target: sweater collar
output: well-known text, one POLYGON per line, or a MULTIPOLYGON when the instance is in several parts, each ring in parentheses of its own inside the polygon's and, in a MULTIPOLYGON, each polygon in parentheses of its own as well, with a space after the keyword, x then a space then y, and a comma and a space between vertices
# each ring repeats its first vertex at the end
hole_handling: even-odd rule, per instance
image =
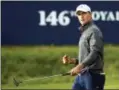
POLYGON ((93 21, 91 21, 89 22, 82 26, 82 24, 79 28, 79 30, 82 32, 86 30, 89 26, 93 24, 93 21))

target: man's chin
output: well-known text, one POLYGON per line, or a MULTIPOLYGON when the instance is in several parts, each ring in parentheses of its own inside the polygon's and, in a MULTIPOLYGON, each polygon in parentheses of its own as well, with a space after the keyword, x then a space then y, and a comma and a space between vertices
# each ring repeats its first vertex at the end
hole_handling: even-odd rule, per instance
POLYGON ((81 22, 81 24, 83 27, 86 23, 87 22, 81 22))
POLYGON ((82 21, 81 24, 82 26, 86 24, 84 22, 83 23, 82 21))

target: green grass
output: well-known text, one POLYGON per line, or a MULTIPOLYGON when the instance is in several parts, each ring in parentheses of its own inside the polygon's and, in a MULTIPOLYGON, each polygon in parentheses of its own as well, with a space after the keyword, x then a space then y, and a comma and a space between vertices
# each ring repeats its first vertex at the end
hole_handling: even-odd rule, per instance
MULTIPOLYGON (((6 88, 11 89, 9 88, 26 89, 49 89, 71 89, 71 88, 74 78, 70 77, 67 77, 55 78, 41 81, 37 80, 38 81, 33 81, 21 84, 19 87, 14 87, 13 82, 11 78, 14 76, 18 76, 21 79, 27 79, 36 77, 40 76, 47 76, 52 75, 63 72, 66 72, 70 67, 62 65, 60 61, 62 56, 65 54, 67 54, 72 57, 76 57, 78 53, 78 46, 2 46, 2 51, 1 49, 2 57, 2 76, 1 78, 4 84, 2 84, 1 88, 6 88)), ((107 89, 119 89, 119 46, 107 45, 105 45, 104 57, 105 63, 105 68, 104 68, 107 75, 107 77, 105 87, 107 89)))
MULTIPOLYGON (((24 85, 20 84, 22 85, 18 87, 12 86, 2 86, 2 89, 71 89, 72 83, 56 83, 58 84, 53 83, 51 84, 35 84, 31 85, 27 84, 24 85)), ((116 84, 112 84, 105 86, 105 89, 119 89, 119 85, 118 84, 114 85, 116 84)))
MULTIPOLYGON (((50 79, 40 80, 35 80, 27 82, 22 83, 18 86, 20 87, 13 86, 15 85, 12 83, 6 85, 2 85, 2 89, 71 89, 73 82, 72 80, 72 82, 64 83, 60 82, 60 83, 55 82, 57 83, 50 83, 51 77, 50 79), (44 84, 40 82, 44 81, 44 84)), ((105 89, 119 89, 119 77, 114 79, 113 77, 113 79, 109 77, 106 78, 105 89)), ((67 78, 65 77, 61 77, 63 76, 59 77, 54 77, 59 79, 60 78, 67 78)), ((70 75, 68 78, 72 78, 70 75)), ((73 79, 75 78, 74 76, 73 79)))

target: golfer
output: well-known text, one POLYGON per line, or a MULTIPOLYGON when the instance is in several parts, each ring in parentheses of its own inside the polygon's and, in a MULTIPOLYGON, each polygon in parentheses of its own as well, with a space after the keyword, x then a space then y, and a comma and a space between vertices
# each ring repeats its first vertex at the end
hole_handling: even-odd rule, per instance
POLYGON ((76 64, 76 65, 72 70, 71 68, 70 73, 72 76, 77 75, 73 85, 72 88, 74 90, 104 90, 105 79, 105 75, 103 71, 104 62, 103 61, 103 38, 102 33, 99 28, 95 25, 92 19, 91 9, 88 5, 84 4, 80 4, 76 9, 76 15, 81 25, 79 29, 80 29, 81 35, 79 42, 79 47, 80 47, 78 59, 74 58, 70 58, 69 56, 65 55, 64 55, 62 59, 64 65, 65 64, 76 64))

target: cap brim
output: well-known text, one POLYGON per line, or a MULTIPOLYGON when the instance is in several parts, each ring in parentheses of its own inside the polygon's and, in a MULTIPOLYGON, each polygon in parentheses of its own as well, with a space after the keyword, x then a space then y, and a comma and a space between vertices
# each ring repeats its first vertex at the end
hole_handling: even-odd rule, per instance
POLYGON ((77 10, 76 13, 77 14, 81 12, 91 12, 89 11, 81 10, 77 10))

